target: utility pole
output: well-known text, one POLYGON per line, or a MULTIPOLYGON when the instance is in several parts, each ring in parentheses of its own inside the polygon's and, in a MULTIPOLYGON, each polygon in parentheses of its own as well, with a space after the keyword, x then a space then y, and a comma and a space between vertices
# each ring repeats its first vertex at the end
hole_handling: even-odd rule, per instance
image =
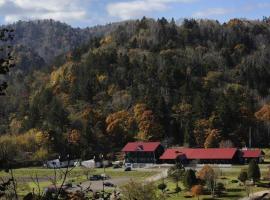
MULTIPOLYGON (((104 156, 102 153, 101 158, 102 156, 102 163, 104 174, 104 176, 105 176, 105 169, 104 160, 104 156)), ((105 194, 104 183, 104 179, 106 178, 104 177, 102 178, 103 190, 103 200, 105 198, 105 194)))
POLYGON ((251 127, 249 127, 249 148, 251 148, 251 143, 252 145, 251 141, 252 143, 251 139, 252 141, 251 134, 251 127))

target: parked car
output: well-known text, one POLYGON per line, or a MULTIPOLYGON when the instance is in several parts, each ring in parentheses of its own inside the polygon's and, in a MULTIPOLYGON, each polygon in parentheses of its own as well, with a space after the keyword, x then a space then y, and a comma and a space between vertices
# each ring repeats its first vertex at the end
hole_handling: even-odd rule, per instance
POLYGON ((103 185, 107 187, 115 187, 115 185, 113 183, 109 182, 104 182, 104 184, 103 185))
POLYGON ((73 187, 72 183, 67 183, 63 185, 64 187, 68 188, 72 188, 73 187))
POLYGON ((117 164, 116 163, 113 167, 113 169, 117 169, 122 167, 121 166, 117 164))
POLYGON ((99 175, 94 175, 89 178, 90 181, 95 181, 102 180, 105 178, 103 176, 99 175))
POLYGON ((101 175, 104 181, 105 180, 111 179, 111 177, 105 174, 101 174, 101 175))
POLYGON ((131 167, 126 167, 124 171, 131 171, 131 167))

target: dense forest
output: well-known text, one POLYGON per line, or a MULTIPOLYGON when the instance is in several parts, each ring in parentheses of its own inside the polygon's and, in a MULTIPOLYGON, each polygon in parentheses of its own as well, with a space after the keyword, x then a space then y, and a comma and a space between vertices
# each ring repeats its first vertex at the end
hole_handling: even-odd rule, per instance
MULTIPOLYGON (((77 41, 68 35, 60 37, 65 31, 53 34, 49 45, 53 44, 59 47, 65 43, 69 44, 53 58, 52 53, 44 54, 48 48, 39 49, 39 52, 32 52, 30 43, 28 50, 21 51, 17 50, 22 44, 16 45, 14 52, 23 52, 23 56, 18 56, 17 66, 10 75, 7 95, 0 98, 1 119, 0 130, 2 135, 0 139, 1 147, 9 148, 13 156, 20 158, 30 156, 31 159, 44 160, 54 154, 64 154, 69 153, 76 157, 88 158, 97 153, 118 152, 126 142, 135 140, 160 141, 166 146, 181 145, 206 148, 224 146, 242 147, 251 145, 253 147, 269 145, 270 106, 268 106, 270 81, 270 19, 265 17, 261 20, 253 21, 234 19, 222 24, 217 21, 186 19, 178 26, 173 19, 168 21, 164 18, 156 20, 145 18, 140 20, 124 22, 109 28, 102 28, 102 33, 91 35, 94 31, 84 30, 77 41), (15 69, 23 64, 28 70, 24 74, 15 69), (74 43, 68 41, 76 41, 75 48, 70 48, 74 43), (42 69, 33 65, 45 65, 42 69)), ((39 26, 36 21, 35 26, 37 31, 39 26)))

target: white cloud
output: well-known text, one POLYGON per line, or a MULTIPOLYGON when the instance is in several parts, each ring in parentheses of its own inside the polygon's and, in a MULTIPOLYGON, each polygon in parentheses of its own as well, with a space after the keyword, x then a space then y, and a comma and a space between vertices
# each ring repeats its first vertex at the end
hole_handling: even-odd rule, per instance
MULTIPOLYGON (((67 22, 85 19, 87 16, 86 8, 81 3, 86 0, 26 0, 0 0, 0 13, 4 18, 6 22, 13 22, 19 20, 45 19, 49 19, 48 18, 67 22)), ((88 0, 88 5, 90 1, 88 0)))
POLYGON ((215 16, 227 14, 233 12, 233 10, 232 9, 220 8, 209 8, 209 9, 202 11, 195 12, 193 15, 193 17, 206 17, 215 16))
POLYGON ((163 11, 168 9, 170 3, 187 3, 196 1, 194 0, 135 0, 133 1, 124 1, 115 3, 111 3, 107 5, 107 11, 110 16, 117 17, 124 20, 134 18, 140 17, 149 13, 157 11, 163 11))
POLYGON ((5 0, 0 0, 0 6, 2 6, 5 2, 5 0))

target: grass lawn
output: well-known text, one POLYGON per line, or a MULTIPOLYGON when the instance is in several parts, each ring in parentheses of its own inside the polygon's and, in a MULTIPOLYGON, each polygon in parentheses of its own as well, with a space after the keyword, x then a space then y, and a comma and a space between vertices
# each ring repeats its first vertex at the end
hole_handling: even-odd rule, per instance
MULTIPOLYGON (((54 177, 54 169, 40 168, 34 167, 36 168, 22 168, 14 170, 14 174, 15 178, 18 182, 18 189, 19 195, 23 196, 24 195, 34 190, 32 189, 34 188, 36 192, 38 189, 31 177, 35 177, 37 175, 40 183, 40 187, 42 191, 47 187, 52 184, 49 177, 54 177)), ((139 181, 156 174, 158 172, 152 171, 135 171, 125 172, 124 169, 120 169, 106 168, 105 170, 105 174, 113 178, 122 177, 126 177, 133 178, 139 181)), ((82 182, 87 181, 85 173, 86 169, 79 167, 75 167, 70 173, 66 182, 71 182, 75 184, 82 182)), ((104 170, 99 168, 100 169, 91 170, 89 176, 92 174, 100 174, 104 173, 104 170)), ((61 183, 61 172, 57 169, 58 183, 61 183)), ((0 173, 0 177, 4 178, 10 175, 2 171, 0 173)), ((63 172, 66 169, 62 169, 63 172)))
MULTIPOLYGON (((244 186, 239 182, 237 183, 233 183, 232 180, 237 180, 237 178, 242 168, 246 168, 249 166, 245 165, 234 166, 231 168, 225 170, 221 170, 219 180, 217 181, 223 183, 226 189, 226 190, 221 197, 215 198, 214 199, 223 200, 237 200, 243 197, 247 196, 246 190, 244 186)), ((172 180, 168 179, 164 179, 165 183, 167 184, 167 188, 169 189, 168 194, 168 198, 165 200, 185 200, 189 199, 196 200, 198 199, 194 197, 188 197, 190 198, 186 197, 190 195, 189 191, 185 191, 184 187, 180 182, 179 186, 180 186, 182 190, 179 194, 174 194, 175 184, 172 180)), ((268 171, 268 164, 262 164, 260 165, 261 173, 261 177, 264 177, 268 171)), ((250 189, 252 194, 253 193, 258 191, 267 190, 267 188, 259 187, 251 187, 250 189)), ((208 200, 213 199, 211 195, 202 195, 201 197, 200 195, 200 200, 204 199, 205 200, 210 199, 208 200)), ((157 184, 161 183, 161 181, 160 180, 157 184)))

